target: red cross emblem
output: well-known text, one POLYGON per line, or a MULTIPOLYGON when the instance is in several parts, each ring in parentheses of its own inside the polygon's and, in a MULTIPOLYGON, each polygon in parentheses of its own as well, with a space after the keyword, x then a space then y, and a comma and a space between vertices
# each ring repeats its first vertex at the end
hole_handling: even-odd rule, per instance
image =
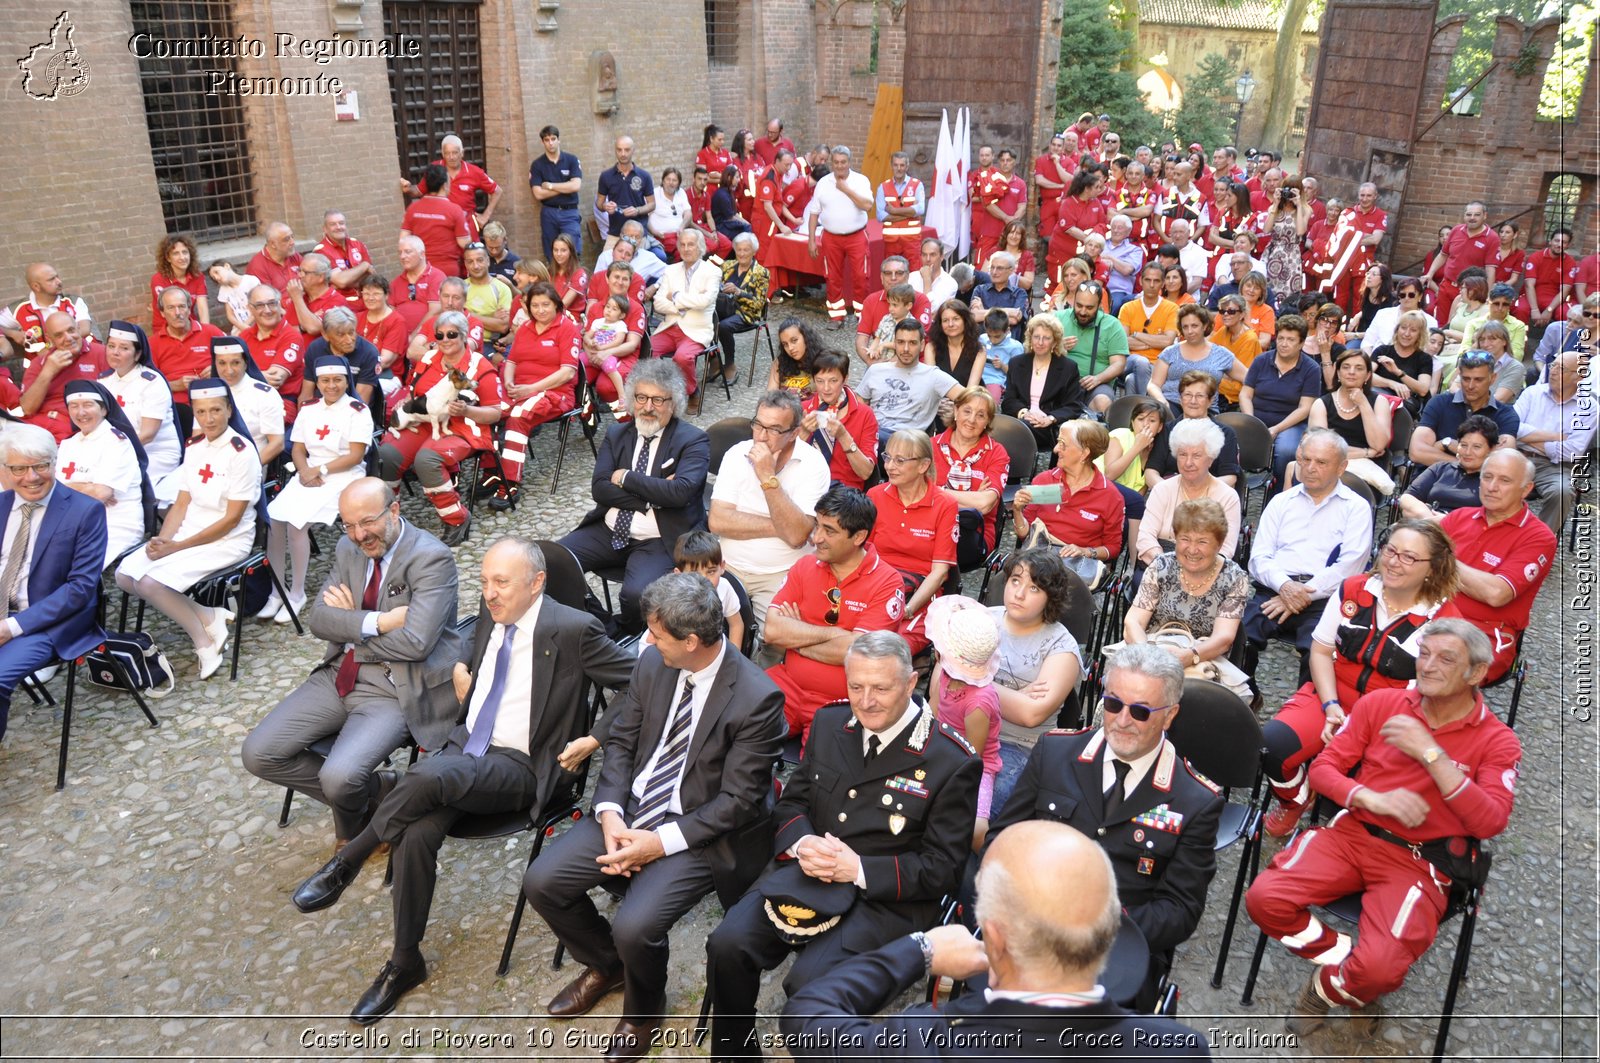
POLYGON ((208 464, 200 470, 198 474, 203 483, 207 483, 215 475, 208 464))
POLYGON ((319 440, 325 440, 329 434, 331 430, 330 426, 324 425, 316 430, 315 434, 319 440))
POLYGON ((125 407, 126 404, 125 397, 119 395, 120 396, 115 397, 119 407, 125 407))
POLYGON ((69 481, 72 477, 76 466, 74 462, 70 463, 61 470, 65 478, 69 481))

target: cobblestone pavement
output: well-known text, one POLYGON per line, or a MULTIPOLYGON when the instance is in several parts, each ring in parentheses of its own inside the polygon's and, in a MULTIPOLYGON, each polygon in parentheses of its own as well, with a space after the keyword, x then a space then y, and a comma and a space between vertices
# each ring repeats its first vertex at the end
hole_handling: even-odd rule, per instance
MULTIPOLYGON (((364 1032, 343 1017, 387 957, 391 913, 380 871, 370 866, 334 909, 306 917, 289 906, 288 893, 327 858, 331 834, 325 809, 300 797, 288 828, 276 827, 281 794, 245 774, 237 757, 242 736, 315 664, 320 644, 285 627, 250 620, 239 680, 195 680, 195 660, 180 632, 163 620, 151 628, 179 671, 178 692, 154 705, 162 725, 149 729, 129 699, 80 687, 67 790, 52 791, 60 712, 17 698, 0 765, 0 1054, 7 1058, 595 1058, 610 1017, 550 1021, 543 1005, 576 970, 552 971, 553 939, 536 915, 525 920, 507 978, 494 973, 529 840, 447 843, 427 941, 431 979, 404 999, 401 1013, 364 1032)), ((1454 1058, 1596 1058, 1596 735, 1594 709, 1594 607, 1573 604, 1594 582, 1593 542, 1563 557, 1540 598, 1528 647, 1531 668, 1518 723, 1526 754, 1516 813, 1501 839, 1450 1046, 1454 1058)), ((1309 971, 1275 945, 1268 949, 1254 1006, 1237 1003, 1255 936, 1247 919, 1236 935, 1222 989, 1208 985, 1238 857, 1225 851, 1201 929, 1176 959, 1183 1019, 1212 1034, 1218 1058, 1405 1058, 1429 1052, 1457 927, 1455 922, 1387 1005, 1391 1016, 1380 1039, 1360 1042, 1333 1030, 1299 1046, 1285 1043, 1281 1018, 1309 971)), ((470 613, 482 550, 499 534, 559 537, 587 507, 589 455, 575 438, 559 491, 548 493, 555 441, 548 432, 534 445, 525 502, 501 517, 482 510, 462 557, 462 606, 470 613)), ((721 914, 712 897, 675 928, 670 1005, 684 1016, 670 1025, 664 1057, 702 1054, 684 1046, 702 997, 702 942, 721 914)), ((752 410, 755 391, 740 382, 730 404, 714 386, 698 423, 752 410)), ((1286 697, 1293 682, 1293 659, 1274 649, 1262 663, 1268 693, 1286 697)), ((430 530, 437 522, 419 496, 404 503, 408 515, 430 530)), ((780 1009, 779 978, 768 976, 761 1006, 780 1009)), ((1510 692, 1501 688, 1491 698, 1503 711, 1510 692)), ((847 333, 823 332, 847 349, 847 333)))

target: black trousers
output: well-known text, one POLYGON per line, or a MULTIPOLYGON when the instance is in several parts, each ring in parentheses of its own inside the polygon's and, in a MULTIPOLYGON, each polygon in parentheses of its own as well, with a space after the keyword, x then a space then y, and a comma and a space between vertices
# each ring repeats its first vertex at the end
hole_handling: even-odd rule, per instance
POLYGON ((612 546, 610 529, 601 521, 578 527, 559 541, 571 550, 586 572, 623 566, 624 574, 615 620, 618 634, 629 635, 642 631, 645 625, 640 610, 640 600, 644 589, 661 576, 673 571, 672 544, 661 537, 647 540, 633 539, 620 551, 612 546))
POLYGON ((1259 662, 1260 651, 1272 640, 1292 641, 1300 653, 1299 686, 1309 681, 1309 656, 1313 632, 1326 604, 1325 600, 1314 600, 1303 610, 1279 623, 1262 613, 1261 606, 1276 595, 1277 591, 1257 582, 1253 597, 1247 605, 1241 625, 1246 640, 1244 671, 1251 676, 1253 685, 1259 662))

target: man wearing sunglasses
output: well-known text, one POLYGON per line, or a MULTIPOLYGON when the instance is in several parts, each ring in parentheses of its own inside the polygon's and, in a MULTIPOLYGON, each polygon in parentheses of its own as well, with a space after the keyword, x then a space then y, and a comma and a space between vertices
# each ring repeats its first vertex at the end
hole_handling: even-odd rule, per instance
POLYGON ((1210 880, 1216 871, 1214 844, 1223 801, 1218 788, 1189 767, 1165 735, 1177 716, 1184 683, 1183 667, 1167 650, 1148 644, 1132 644, 1109 662, 1099 728, 1050 731, 1039 739, 1016 786, 991 828, 990 839, 1001 837, 1010 825, 1039 818, 1064 823, 1099 841, 1111 861, 1123 907, 1142 933, 1151 955, 1151 969, 1141 996, 1153 1000, 1153 988, 1170 965, 1174 948, 1192 935, 1201 917, 1210 880))
POLYGON ((1495 357, 1486 351, 1469 349, 1459 358, 1457 372, 1459 390, 1436 395, 1424 406, 1410 444, 1409 453, 1412 461, 1427 466, 1454 459, 1456 438, 1461 424, 1468 416, 1478 413, 1491 417, 1500 429, 1501 437, 1497 447, 1515 447, 1520 420, 1514 408, 1496 401, 1492 392, 1497 370, 1495 357))

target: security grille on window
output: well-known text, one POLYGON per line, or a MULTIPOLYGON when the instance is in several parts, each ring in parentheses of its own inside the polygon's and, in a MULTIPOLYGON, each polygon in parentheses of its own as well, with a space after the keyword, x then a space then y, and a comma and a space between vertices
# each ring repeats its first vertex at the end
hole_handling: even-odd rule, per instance
MULTIPOLYGON (((250 158, 240 98, 237 94, 208 95, 209 71, 236 73, 234 59, 225 57, 183 58, 150 56, 137 60, 158 190, 168 233, 188 232, 201 242, 223 240, 256 232, 256 223, 250 158)), ((236 39, 229 0, 131 0, 133 31, 174 40, 236 39)))
POLYGON ((716 64, 735 64, 738 59, 738 5, 736 0, 705 0, 704 7, 708 62, 716 64))
POLYGON ((420 41, 417 58, 389 58, 388 71, 402 173, 414 182, 428 164, 439 157, 439 142, 450 132, 461 138, 466 161, 485 165, 484 98, 479 41, 479 6, 476 0, 455 3, 448 0, 384 0, 384 28, 391 38, 398 34, 420 41))

